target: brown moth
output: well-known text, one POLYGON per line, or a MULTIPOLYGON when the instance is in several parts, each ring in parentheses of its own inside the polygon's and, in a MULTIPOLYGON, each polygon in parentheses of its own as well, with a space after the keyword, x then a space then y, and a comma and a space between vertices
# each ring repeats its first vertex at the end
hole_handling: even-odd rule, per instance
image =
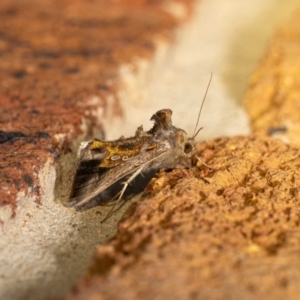
POLYGON ((103 141, 96 139, 86 142, 81 143, 78 152, 78 159, 72 186, 71 190, 70 201, 73 202, 75 207, 80 207, 109 187, 114 183, 127 175, 132 174, 126 182, 120 195, 121 198, 127 186, 139 173, 148 171, 152 169, 157 170, 161 168, 175 168, 179 166, 188 166, 189 160, 194 148, 194 139, 188 138, 185 131, 172 125, 171 116, 173 112, 169 109, 162 109, 155 113, 151 118, 154 122, 153 128, 145 132, 141 125, 137 130, 134 137, 126 138, 121 137, 120 139, 113 141, 103 141))
POLYGON ((191 166, 191 157, 195 151, 195 137, 202 128, 196 130, 203 105, 208 88, 207 89, 199 113, 193 137, 189 138, 185 131, 172 125, 172 111, 169 109, 163 109, 156 112, 150 119, 154 122, 154 126, 148 131, 144 131, 142 126, 138 127, 134 136, 127 138, 122 137, 117 140, 111 141, 104 141, 97 139, 81 143, 78 151, 76 164, 71 187, 70 200, 68 206, 79 208, 84 206, 93 199, 102 197, 103 193, 114 184, 123 178, 128 177, 118 195, 118 199, 121 199, 128 185, 141 173, 148 172, 151 170, 158 170, 162 168, 170 168, 187 167, 191 166))

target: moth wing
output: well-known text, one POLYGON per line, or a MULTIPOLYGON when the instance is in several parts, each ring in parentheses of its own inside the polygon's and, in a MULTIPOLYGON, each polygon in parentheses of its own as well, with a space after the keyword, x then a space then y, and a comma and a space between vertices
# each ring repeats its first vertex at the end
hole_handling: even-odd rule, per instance
POLYGON ((79 197, 83 195, 87 192, 85 189, 94 182, 99 173, 99 167, 98 167, 102 160, 106 157, 107 153, 104 148, 102 151, 97 151, 97 155, 92 155, 90 149, 90 144, 94 141, 89 141, 87 142, 82 142, 78 150, 77 156, 77 160, 71 178, 71 187, 69 197, 69 202, 66 204, 69 206, 73 206, 74 204, 72 200, 74 198, 79 197))
POLYGON ((140 168, 141 172, 146 170, 150 163, 160 157, 167 151, 167 147, 162 146, 150 151, 142 151, 135 156, 114 168, 98 168, 102 160, 78 160, 77 168, 74 177, 68 206, 81 207, 113 184, 127 175, 135 172, 140 168))

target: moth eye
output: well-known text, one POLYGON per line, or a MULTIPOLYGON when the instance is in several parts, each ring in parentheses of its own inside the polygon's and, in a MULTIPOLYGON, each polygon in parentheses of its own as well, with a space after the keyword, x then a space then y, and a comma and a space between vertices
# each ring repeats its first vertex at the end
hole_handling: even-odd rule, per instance
POLYGON ((186 143, 184 147, 184 153, 188 154, 189 153, 193 150, 193 147, 191 143, 186 143))
POLYGON ((130 158, 126 155, 122 157, 122 160, 125 161, 129 159, 130 158))

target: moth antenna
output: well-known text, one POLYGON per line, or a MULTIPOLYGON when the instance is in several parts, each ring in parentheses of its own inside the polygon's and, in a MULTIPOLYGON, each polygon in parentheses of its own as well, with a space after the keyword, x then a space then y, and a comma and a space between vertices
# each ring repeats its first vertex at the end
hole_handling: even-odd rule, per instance
POLYGON ((194 139, 202 128, 201 128, 196 132, 200 118, 203 106, 209 89, 212 79, 213 74, 211 71, 211 74, 208 85, 207 86, 203 100, 199 111, 197 120, 193 135, 193 138, 191 139, 194 139))
POLYGON ((204 127, 200 127, 196 132, 192 138, 193 141, 194 139, 203 128, 204 127))

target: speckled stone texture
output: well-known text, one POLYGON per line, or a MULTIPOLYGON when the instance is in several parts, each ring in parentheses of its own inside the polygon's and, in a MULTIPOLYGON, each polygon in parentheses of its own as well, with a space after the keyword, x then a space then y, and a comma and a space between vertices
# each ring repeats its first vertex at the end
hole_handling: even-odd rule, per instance
MULTIPOLYGON (((298 127, 297 118, 298 21, 294 19, 274 40, 249 88, 246 104, 257 135, 212 140, 199 144, 198 155, 201 159, 194 158, 194 168, 161 172, 149 183, 141 202, 127 212, 114 239, 97 248, 87 276, 76 284, 68 299, 299 299, 299 259, 299 149, 296 140, 298 127), (294 145, 271 138, 278 136, 294 145)), ((70 1, 5 0, 0 2, 0 131, 0 199, 2 235, 0 240, 1 256, 0 296, 6 299, 41 299, 57 297, 66 294, 73 282, 82 277, 94 248, 114 231, 106 224, 98 224, 105 211, 101 207, 78 214, 63 206, 60 198, 54 199, 55 166, 61 154, 69 156, 72 143, 81 137, 86 138, 96 131, 99 138, 103 132, 101 116, 107 115, 109 98, 113 104, 112 118, 123 114, 118 92, 122 87, 119 71, 120 65, 129 63, 135 68, 134 57, 151 58, 155 54, 157 40, 170 41, 180 20, 174 14, 180 6, 189 15, 192 1, 155 1, 123 0, 70 1)), ((61 173, 57 181, 67 180, 61 173)), ((64 160, 62 168, 70 165, 64 160)))
POLYGON ((299 24, 300 9, 293 15, 295 16, 280 29, 270 43, 269 47, 257 71, 253 74, 245 101, 246 107, 251 119, 253 130, 259 134, 276 136, 292 144, 300 145, 300 116, 299 112, 300 104, 300 60, 299 55, 300 43, 299 39, 300 33, 300 22, 299 24))
POLYGON ((195 167, 190 170, 175 170, 166 173, 162 172, 150 182, 143 201, 130 211, 119 225, 119 231, 115 238, 97 249, 86 278, 76 285, 68 300, 91 299, 299 299, 300 267, 299 263, 300 243, 299 226, 300 222, 299 197, 300 180, 299 165, 299 96, 298 81, 299 73, 298 54, 300 50, 299 12, 295 17, 282 28, 272 41, 258 70, 254 73, 246 97, 246 103, 255 133, 251 136, 218 139, 199 144, 198 155, 210 168, 195 159, 195 167))
POLYGON ((200 161, 195 168, 190 170, 175 170, 169 173, 161 173, 149 184, 148 191, 151 195, 145 198, 132 213, 119 224, 119 232, 114 239, 97 249, 87 279, 76 286, 76 291, 66 299, 218 299, 281 299, 285 297, 296 300, 300 291, 299 283, 300 274, 299 253, 300 249, 299 228, 300 214, 298 206, 299 198, 300 175, 297 169, 300 162, 299 149, 287 145, 280 141, 269 138, 261 139, 253 137, 224 138, 208 141, 199 145, 198 155, 212 168, 204 167, 200 161))

